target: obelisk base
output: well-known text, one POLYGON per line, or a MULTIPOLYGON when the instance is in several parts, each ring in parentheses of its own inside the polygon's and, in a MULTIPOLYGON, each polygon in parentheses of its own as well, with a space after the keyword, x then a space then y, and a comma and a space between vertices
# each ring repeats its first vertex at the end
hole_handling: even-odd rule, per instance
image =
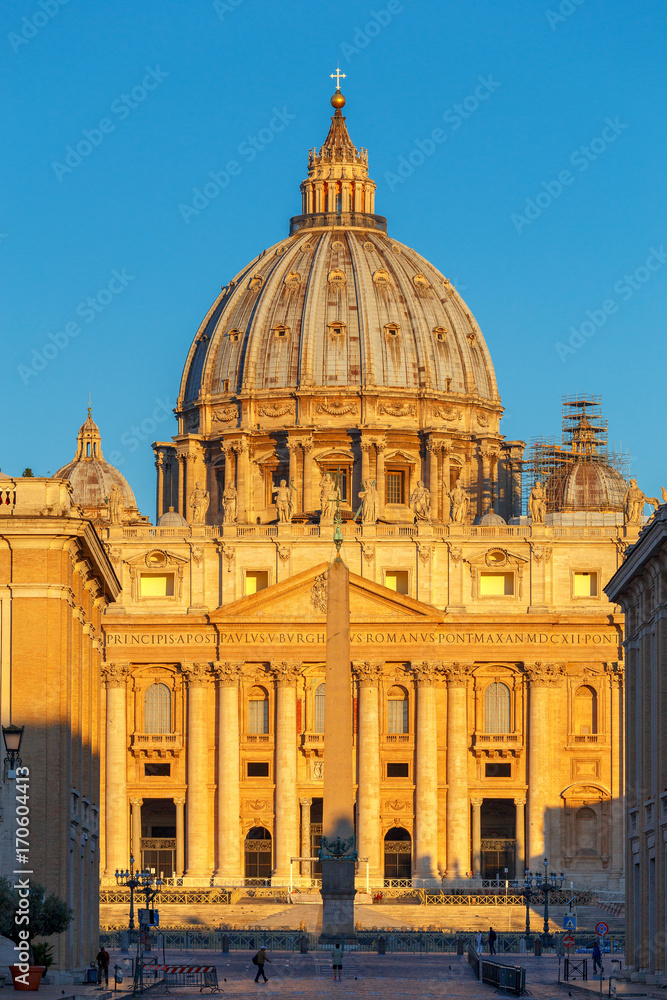
POLYGON ((322 933, 319 939, 321 943, 333 943, 343 935, 346 941, 356 937, 354 914, 355 882, 355 861, 337 861, 322 860, 322 888, 321 892, 323 904, 322 933))

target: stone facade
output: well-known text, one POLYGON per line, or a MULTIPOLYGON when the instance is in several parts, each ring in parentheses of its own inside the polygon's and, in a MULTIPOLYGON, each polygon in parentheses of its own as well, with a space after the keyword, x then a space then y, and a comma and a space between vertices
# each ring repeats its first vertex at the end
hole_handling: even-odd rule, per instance
POLYGON ((667 591, 665 585, 667 562, 667 507, 663 505, 632 547, 628 549, 626 560, 606 587, 607 595, 622 606, 626 621, 625 653, 627 666, 626 723, 627 766, 625 786, 627 821, 626 868, 628 874, 626 901, 626 964, 645 980, 667 984, 667 920, 666 895, 667 861, 667 650, 667 591))
POLYGON ((104 646, 101 617, 104 607, 118 595, 120 587, 101 543, 89 520, 83 519, 72 500, 72 488, 68 480, 1 477, 0 482, 0 712, 3 726, 11 722, 26 727, 20 757, 28 769, 29 844, 27 864, 17 864, 15 782, 2 770, 0 872, 31 869, 35 879, 67 902, 75 914, 69 930, 55 939, 55 964, 61 969, 83 969, 97 951, 99 920, 98 894, 100 842, 100 667, 104 646))

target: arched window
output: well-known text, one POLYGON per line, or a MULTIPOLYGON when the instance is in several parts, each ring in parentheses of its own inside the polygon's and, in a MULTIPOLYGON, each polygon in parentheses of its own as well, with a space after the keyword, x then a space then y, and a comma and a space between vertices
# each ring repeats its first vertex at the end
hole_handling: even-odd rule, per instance
POLYGON ((576 812, 575 823, 576 853, 579 856, 597 856, 598 852, 597 843, 597 817, 593 809, 589 807, 583 807, 576 812))
POLYGON ((484 732, 489 733, 511 733, 510 690, 506 684, 499 682, 494 682, 487 687, 485 693, 485 712, 484 717, 485 723, 484 732))
POLYGON ((271 876, 272 850, 272 842, 271 833, 265 827, 252 827, 246 836, 244 845, 245 861, 245 877, 252 880, 256 884, 267 884, 271 876))
POLYGON ((594 734, 598 732, 597 715, 597 695, 594 689, 587 685, 583 685, 576 690, 574 701, 574 731, 576 735, 581 735, 594 734))
POLYGON ((403 734, 408 733, 409 729, 408 724, 408 695, 406 690, 401 686, 393 686, 388 693, 388 700, 387 731, 390 734, 403 734))
POLYGON ((268 693, 263 687, 253 687, 249 694, 248 730, 249 734, 257 735, 268 734, 269 730, 269 712, 268 693))
POLYGON ((146 689, 144 701, 144 729, 146 733, 160 734, 171 733, 171 693, 169 688, 166 684, 155 682, 146 689))
POLYGON ((314 732, 319 733, 324 733, 325 721, 325 683, 321 683, 317 688, 314 699, 314 732))

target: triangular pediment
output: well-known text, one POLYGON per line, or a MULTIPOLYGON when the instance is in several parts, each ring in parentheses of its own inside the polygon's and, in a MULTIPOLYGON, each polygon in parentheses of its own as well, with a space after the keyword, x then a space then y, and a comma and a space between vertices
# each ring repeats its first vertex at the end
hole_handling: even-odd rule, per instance
MULTIPOLYGON (((282 622, 313 621, 323 622, 326 618, 322 578, 329 566, 324 562, 312 568, 273 585, 255 594, 247 596, 217 609, 209 615, 211 622, 250 621, 282 622)), ((435 607, 400 594, 350 572, 350 608, 351 624, 359 625, 381 621, 412 622, 423 624, 443 621, 443 616, 435 607)))

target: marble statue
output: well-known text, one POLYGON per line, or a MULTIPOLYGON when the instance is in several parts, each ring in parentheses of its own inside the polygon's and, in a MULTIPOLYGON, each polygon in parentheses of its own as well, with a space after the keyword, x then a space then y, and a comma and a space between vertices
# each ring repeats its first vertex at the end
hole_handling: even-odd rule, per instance
POLYGON ((431 517, 431 498, 430 491, 426 489, 424 483, 420 480, 410 496, 410 506, 414 514, 416 520, 430 521, 431 517))
POLYGON ((531 516, 533 524, 544 524, 547 507, 547 502, 546 493, 541 481, 537 480, 529 496, 528 505, 528 509, 531 516))
POLYGON ((338 491, 334 479, 327 471, 320 482, 320 506, 321 510, 320 519, 320 524, 332 524, 333 522, 338 491))
POLYGON ((358 494, 362 501, 361 508, 361 515, 362 523, 367 524, 374 524, 377 522, 379 513, 379 497, 376 486, 375 480, 362 483, 363 488, 358 494))
POLYGON ((236 523, 237 517, 237 492, 234 484, 230 482, 225 488, 223 495, 223 523, 228 524, 232 524, 236 523))
POLYGON ((122 524, 123 516, 125 512, 125 499, 119 486, 114 483, 110 491, 107 503, 108 518, 111 524, 122 524))
POLYGON ((205 518, 210 502, 210 496, 209 492, 201 488, 200 483, 196 481, 194 490, 191 491, 188 498, 188 505, 191 510, 191 523, 196 524, 201 524, 205 523, 205 518))
POLYGON ((462 524, 466 523, 468 514, 469 500, 465 492, 457 481, 454 488, 449 494, 451 502, 451 516, 453 523, 462 524))
MULTIPOLYGON (((642 490, 638 488, 636 479, 632 478, 628 489, 624 498, 624 524, 639 524, 644 509, 644 505, 648 504, 652 506, 654 510, 660 505, 656 498, 647 497, 642 490)), ((663 499, 665 495, 663 490, 663 499)))
POLYGON ((281 479, 279 487, 273 487, 271 492, 276 494, 275 502, 278 515, 278 519, 279 523, 290 523, 294 512, 293 486, 287 486, 286 480, 281 479))

